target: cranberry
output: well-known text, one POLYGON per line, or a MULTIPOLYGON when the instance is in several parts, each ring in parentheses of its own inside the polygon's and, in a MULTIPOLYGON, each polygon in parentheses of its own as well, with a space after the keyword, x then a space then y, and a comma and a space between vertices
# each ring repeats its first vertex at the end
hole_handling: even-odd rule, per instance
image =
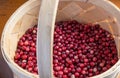
POLYGON ((107 69, 107 67, 103 67, 103 71, 106 71, 107 69))
POLYGON ((90 62, 90 65, 93 66, 96 64, 94 62, 90 62))
POLYGON ((31 45, 33 47, 35 47, 36 46, 34 42, 32 42, 31 45))
POLYGON ((82 69, 85 65, 81 63, 80 66, 82 69))
POLYGON ((22 55, 22 57, 20 57, 24 60, 25 60, 29 57, 26 55, 22 55))
POLYGON ((31 68, 34 64, 33 61, 28 61, 28 64, 31 68))
POLYGON ((54 68, 56 69, 54 70, 59 71, 60 70, 60 66, 58 66, 54 68))
POLYGON ((30 61, 34 60, 33 59, 33 57, 29 56, 28 59, 30 61))
POLYGON ((100 63, 100 67, 103 67, 104 65, 104 63, 100 63))
POLYGON ((85 73, 86 75, 86 71, 83 70, 81 73, 84 75, 85 73))
POLYGON ((32 66, 31 68, 30 66, 28 69, 29 72, 32 72, 33 70, 32 66))
MULTIPOLYGON (((64 21, 56 23, 54 38, 54 47, 58 47, 55 49, 57 50, 53 49, 53 55, 59 55, 58 60, 61 56, 63 59, 57 63, 59 64, 63 64, 67 73, 65 71, 65 74, 69 77, 71 77, 72 73, 76 78, 85 78, 100 74, 101 73, 105 71, 117 62, 118 58, 116 59, 113 57, 117 57, 117 53, 116 46, 113 47, 115 44, 114 40, 109 32, 101 28, 100 25, 85 24, 81 24, 76 21, 64 21), (64 58, 66 62, 63 62, 64 58), (58 53, 60 52, 64 54, 62 54, 58 53), (110 47, 111 45, 111 49, 110 47), (65 46, 65 50, 64 48, 65 46), (62 51, 61 49, 62 47, 62 51)), ((53 68, 56 67, 58 66, 54 66, 53 68)), ((56 60, 55 58, 52 60, 56 60)), ((59 75, 55 76, 58 77, 58 76, 59 75)), ((54 64, 54 61, 53 62, 54 64)))
POLYGON ((59 76, 60 75, 63 75, 63 71, 58 71, 59 76))
POLYGON ((82 69, 79 67, 75 70, 78 70, 76 71, 80 73, 82 69))
POLYGON ((24 43, 25 46, 29 45, 29 41, 26 40, 24 43))
MULTIPOLYGON (((70 78, 73 76, 77 78, 86 78, 94 76, 102 73, 110 68, 118 61, 117 54, 117 50, 114 39, 112 35, 112 34, 100 27, 100 25, 86 24, 78 23, 78 22, 74 20, 72 21, 65 21, 57 22, 55 25, 54 37, 53 48, 53 68, 54 76, 57 78, 70 78)), ((33 26, 35 27, 28 29, 18 42, 18 43, 14 59, 15 63, 16 63, 24 69, 25 69, 32 73, 37 74, 38 74, 37 62, 36 55, 36 48, 37 30, 37 26, 33 26)))
POLYGON ((36 72, 38 72, 38 67, 35 67, 34 70, 36 72))
POLYGON ((88 59, 84 59, 84 62, 88 62, 88 59))
POLYGON ((68 74, 68 69, 66 68, 65 67, 63 72, 66 74, 68 74))
POLYGON ((93 76, 93 73, 89 73, 89 77, 93 76))
POLYGON ((93 61, 96 62, 97 60, 97 58, 95 57, 93 57, 93 61))
POLYGON ((71 63, 70 68, 72 68, 73 70, 74 66, 73 63, 72 65, 71 63))
POLYGON ((93 68, 93 72, 97 72, 97 68, 93 68))
POLYGON ((117 61, 113 59, 111 62, 113 63, 111 64, 115 64, 116 62, 117 61))
POLYGON ((63 78, 68 78, 67 75, 63 75, 63 78))
POLYGON ((21 64, 22 69, 23 68, 25 68, 27 64, 24 62, 21 64))
POLYGON ((38 73, 37 64, 35 57, 36 59, 36 53, 32 53, 35 52, 36 52, 36 47, 35 49, 36 45, 36 42, 33 40, 37 37, 34 35, 38 35, 34 32, 37 30, 33 30, 37 28, 35 25, 33 28, 28 29, 24 35, 22 36, 18 42, 17 51, 16 49, 15 57, 14 58, 16 63, 23 68, 26 69, 30 72, 36 74, 38 73))
POLYGON ((80 74, 77 72, 75 73, 75 77, 79 77, 80 74))
POLYGON ((20 59, 20 54, 18 53, 17 52, 14 58, 16 60, 20 59))
POLYGON ((69 64, 72 64, 72 61, 68 58, 66 58, 66 62, 69 64))
POLYGON ((24 42, 23 44, 23 41, 19 40, 21 41, 18 42, 19 46, 23 46, 24 42))

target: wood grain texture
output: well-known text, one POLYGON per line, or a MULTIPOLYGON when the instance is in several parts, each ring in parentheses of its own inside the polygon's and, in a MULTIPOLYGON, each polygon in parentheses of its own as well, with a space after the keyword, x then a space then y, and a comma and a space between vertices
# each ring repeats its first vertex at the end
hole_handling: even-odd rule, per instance
MULTIPOLYGON (((5 24, 8 19, 15 10, 21 5, 28 0, 0 0, 0 37, 3 30, 5 24)), ((12 78, 11 75, 12 77, 11 72, 7 65, 3 59, 0 51, 0 66, 1 64, 0 69, 0 78, 12 78)), ((120 0, 109 0, 111 1, 115 4, 120 8, 120 0)))
POLYGON ((52 55, 53 57, 52 52, 53 52, 52 49, 54 49, 50 46, 53 46, 53 37, 54 25, 57 12, 57 9, 59 0, 53 0, 49 1, 47 0, 43 0, 41 4, 40 12, 39 17, 40 17, 38 23, 38 30, 37 34, 40 34, 38 35, 37 36, 37 59, 39 59, 38 63, 39 77, 42 78, 53 78, 52 69, 53 69, 52 66, 53 68, 52 63, 52 55))
POLYGON ((14 11, 21 5, 28 0, 0 0, 0 37, 5 24, 14 11))
MULTIPOLYGON (((0 37, 1 39, 1 35, 5 24, 13 12, 21 5, 28 0, 0 0, 0 37)), ((13 78, 12 73, 12 72, 4 60, 2 56, 1 51, 0 52, 0 78, 13 78)))
POLYGON ((109 0, 112 2, 120 8, 120 0, 109 0))

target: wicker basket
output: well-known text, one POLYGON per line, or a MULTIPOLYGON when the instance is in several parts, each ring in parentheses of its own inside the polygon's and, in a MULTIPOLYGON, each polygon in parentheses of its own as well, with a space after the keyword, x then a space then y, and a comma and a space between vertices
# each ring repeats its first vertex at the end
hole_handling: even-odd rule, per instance
MULTIPOLYGON (((96 24, 96 23, 101 25, 103 29, 104 29, 112 33, 115 39, 116 44, 118 51, 118 55, 119 53, 119 43, 120 23, 120 17, 119 19, 120 14, 120 10, 108 0, 60 0, 57 12, 56 21, 71 20, 77 20, 78 22, 87 23, 92 23, 96 24)), ((1 44, 2 53, 4 57, 4 58, 14 73, 15 77, 16 78, 37 78, 38 76, 28 72, 20 67, 14 62, 14 58, 15 52, 19 38, 24 34, 27 29, 33 26, 38 23, 39 8, 40 4, 40 0, 30 0, 20 7, 11 17, 6 24, 2 35, 1 44)), ((93 77, 94 78, 102 78, 107 76, 113 73, 120 63, 120 59, 114 66, 105 72, 103 73, 93 77)))

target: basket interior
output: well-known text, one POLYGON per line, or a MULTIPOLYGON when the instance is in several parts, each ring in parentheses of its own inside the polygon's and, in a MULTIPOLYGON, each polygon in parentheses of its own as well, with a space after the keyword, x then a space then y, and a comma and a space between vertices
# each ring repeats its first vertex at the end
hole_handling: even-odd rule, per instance
MULTIPOLYGON (((118 49, 119 47, 118 43, 117 45, 119 39, 118 38, 119 33, 118 30, 118 26, 116 18, 114 17, 109 13, 102 8, 96 6, 90 3, 74 1, 60 1, 57 13, 56 20, 56 21, 73 20, 77 20, 78 22, 85 23, 89 23, 100 24, 102 28, 108 31, 113 34, 114 38, 115 36, 115 41, 118 49)), ((10 23, 10 26, 6 29, 7 31, 8 32, 4 34, 4 41, 3 45, 5 52, 9 55, 10 59, 14 60, 15 50, 16 52, 17 43, 20 37, 24 34, 27 29, 37 24, 38 20, 39 10, 39 6, 35 6, 37 7, 32 8, 19 19, 20 20, 15 23, 16 24, 12 26, 10 23)), ((14 19, 13 22, 14 24, 14 19)), ((16 16, 15 18, 17 18, 16 16)))
POLYGON ((110 32, 113 36, 115 40, 115 42, 119 53, 119 47, 120 49, 118 42, 119 44, 119 33, 120 33, 119 31, 118 22, 115 17, 104 9, 95 5, 94 5, 91 3, 86 2, 74 1, 60 1, 57 13, 56 20, 57 21, 73 20, 76 20, 81 23, 87 23, 98 24, 104 29, 110 32))
POLYGON ((24 34, 27 29, 32 27, 37 24, 38 20, 38 15, 40 7, 40 5, 41 1, 39 0, 33 1, 35 0, 30 0, 32 1, 28 1, 24 4, 18 9, 15 12, 10 18, 6 24, 2 35, 1 43, 1 47, 3 54, 4 57, 6 61, 12 70, 14 75, 15 73, 17 77, 17 78, 21 78, 25 77, 25 78, 27 77, 38 78, 38 75, 33 74, 28 72, 17 65, 14 61, 15 52, 16 50, 18 41, 23 34, 24 34))
POLYGON ((5 53, 6 51, 9 55, 9 56, 13 61, 14 59, 14 57, 17 45, 18 41, 20 38, 25 32, 26 31, 28 31, 26 30, 32 27, 37 24, 38 20, 38 18, 39 6, 37 6, 33 8, 32 9, 22 16, 22 18, 20 18, 20 20, 15 24, 16 25, 12 27, 14 28, 10 28, 10 29, 6 31, 8 32, 5 36, 4 49, 6 50, 5 53))

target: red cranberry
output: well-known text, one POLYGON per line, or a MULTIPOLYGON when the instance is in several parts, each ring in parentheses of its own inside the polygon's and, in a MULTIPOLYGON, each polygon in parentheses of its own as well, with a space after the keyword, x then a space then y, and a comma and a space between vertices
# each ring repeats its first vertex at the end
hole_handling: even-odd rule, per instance
POLYGON ((30 61, 34 60, 33 59, 33 57, 29 56, 28 59, 30 61))
POLYGON ((24 43, 25 46, 29 45, 29 42, 26 40, 24 43))
POLYGON ((23 46, 24 42, 23 44, 23 41, 19 41, 18 44, 19 46, 23 46))
POLYGON ((81 73, 84 75, 85 73, 86 75, 86 71, 83 70, 81 73))
POLYGON ((66 58, 66 62, 69 64, 72 64, 72 61, 68 58, 66 58))
POLYGON ((59 76, 60 75, 63 75, 63 71, 58 71, 59 76))
POLYGON ((93 57, 93 61, 96 62, 97 60, 97 58, 95 57, 93 57))
POLYGON ((93 76, 93 73, 89 73, 89 77, 93 76))
MULTIPOLYGON (((61 56, 67 61, 65 62, 61 61, 61 64, 62 62, 67 69, 68 67, 69 72, 75 74, 76 72, 76 77, 84 78, 85 77, 87 78, 87 76, 90 77, 101 73, 98 71, 102 71, 101 68, 101 67, 105 67, 105 65, 108 69, 110 66, 106 65, 106 61, 104 63, 102 59, 106 60, 109 61, 111 60, 111 56, 114 59, 110 62, 108 62, 111 66, 117 62, 112 56, 114 53, 116 54, 116 51, 113 49, 117 49, 115 48, 111 49, 114 50, 113 54, 112 55, 108 54, 110 53, 110 49, 109 51, 108 46, 111 45, 110 42, 112 40, 108 39, 111 38, 110 33, 107 33, 107 31, 101 28, 100 25, 84 24, 77 25, 80 23, 73 21, 64 21, 66 22, 56 23, 55 32, 54 36, 55 36, 54 40, 60 39, 59 38, 63 40, 54 41, 54 45, 58 45, 56 46, 61 47, 63 44, 65 48, 61 49, 65 51, 65 53, 59 56, 61 56), (79 75, 78 77, 78 75, 77 71, 85 75, 79 75), (110 58, 107 58, 107 54, 110 57, 110 58), (105 34, 108 37, 106 38, 105 39, 105 34), (64 43, 60 45, 57 44, 60 43, 64 43), (60 32, 64 31, 64 33, 62 33, 60 32), (63 34, 65 36, 60 36, 63 34), (57 34, 60 33, 61 33, 62 34, 57 34), (65 23, 65 28, 64 26, 65 23), (62 24, 62 29, 61 27, 62 24), (108 40, 107 42, 105 41, 108 40), (95 69, 90 69, 93 68, 95 69), (93 73, 94 72, 96 73, 93 73)), ((60 55, 56 53, 58 52, 54 52, 54 55, 60 55)), ((62 53, 63 52, 58 49, 57 51, 62 53)), ((70 74, 67 75, 70 77, 70 74)), ((115 41, 114 43, 111 44, 115 44, 115 41)), ((105 70, 106 68, 102 69, 105 70)), ((117 59, 118 61, 118 58, 117 59)))
POLYGON ((15 60, 21 59, 19 58, 21 57, 19 53, 16 53, 15 58, 14 56, 15 60))
POLYGON ((22 55, 22 57, 20 57, 24 60, 25 60, 29 57, 26 55, 22 55))
POLYGON ((103 71, 106 71, 107 69, 107 67, 103 67, 103 71))
POLYGON ((35 47, 36 46, 34 42, 32 42, 31 45, 33 47, 35 47))
POLYGON ((56 69, 54 70, 59 71, 60 70, 60 66, 58 66, 54 68, 56 69))
POLYGON ((111 62, 113 63, 111 64, 115 64, 117 61, 113 59, 111 62))
POLYGON ((80 73, 82 69, 79 67, 75 70, 78 70, 76 71, 80 73))
POLYGON ((26 66, 26 62, 23 62, 21 65, 22 68, 25 68, 26 66))
POLYGON ((75 77, 79 77, 80 74, 77 72, 75 72, 75 77))
POLYGON ((31 68, 34 64, 33 61, 28 61, 28 64, 31 68))
POLYGON ((70 68, 72 68, 73 70, 74 66, 73 63, 72 65, 71 63, 70 68))
POLYGON ((80 64, 80 66, 82 69, 85 65, 84 64, 80 64))
POLYGON ((33 70, 32 66, 31 68, 30 66, 28 69, 29 72, 32 72, 33 70))
POLYGON ((97 68, 93 68, 93 72, 97 72, 97 68))
POLYGON ((34 70, 36 72, 38 72, 38 67, 35 67, 34 70))
POLYGON ((104 63, 100 63, 100 67, 103 67, 104 65, 104 63))
MULTIPOLYGON (((111 67, 118 61, 117 54, 117 50, 113 36, 107 31, 100 27, 100 25, 84 24, 79 23, 76 21, 64 21, 56 23, 55 28, 54 34, 53 53, 53 66, 54 76, 58 78, 71 78, 69 77, 74 76, 77 78, 85 78, 92 77, 92 76, 100 74, 107 70, 111 67)), ((23 68, 28 70, 30 72, 36 74, 38 74, 37 62, 36 55, 36 48, 37 30, 37 26, 33 26, 35 27, 28 29, 18 42, 18 44, 15 55, 14 59, 15 63, 16 63, 23 68)))
POLYGON ((67 68, 64 68, 64 71, 62 71, 66 74, 68 74, 68 72, 69 72, 67 68))
POLYGON ((84 63, 85 61, 87 64, 88 60, 89 59, 84 59, 84 63))
POLYGON ((90 65, 93 66, 96 64, 94 62, 90 62, 90 65))

